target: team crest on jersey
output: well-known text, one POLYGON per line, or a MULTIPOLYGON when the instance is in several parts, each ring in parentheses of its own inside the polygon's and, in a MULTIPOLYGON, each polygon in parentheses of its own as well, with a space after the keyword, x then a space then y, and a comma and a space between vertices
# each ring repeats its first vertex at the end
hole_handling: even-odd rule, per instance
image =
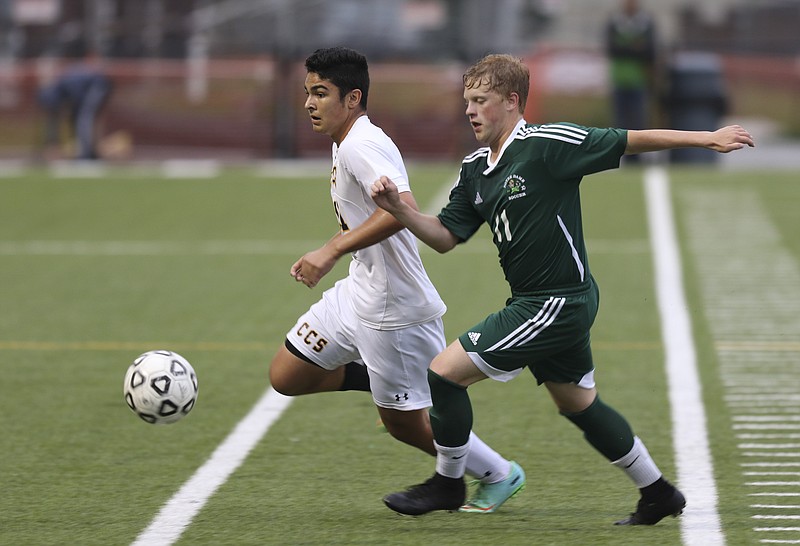
POLYGON ((503 185, 506 190, 509 200, 517 199, 526 195, 526 190, 525 179, 515 173, 506 178, 503 185))

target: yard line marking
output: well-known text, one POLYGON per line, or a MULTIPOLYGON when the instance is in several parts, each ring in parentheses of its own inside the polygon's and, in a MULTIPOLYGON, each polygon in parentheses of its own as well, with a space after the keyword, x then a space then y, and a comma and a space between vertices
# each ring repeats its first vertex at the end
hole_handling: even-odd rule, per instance
POLYGON ((725 544, 717 507, 717 493, 707 433, 705 411, 702 401, 691 322, 683 286, 681 260, 673 214, 667 172, 661 167, 648 167, 645 173, 644 185, 656 281, 657 299, 665 348, 667 378, 673 426, 673 438, 679 486, 691 501, 691 507, 680 519, 683 543, 689 545, 725 544))
POLYGON ((800 416, 795 415, 791 416, 778 416, 770 415, 760 416, 742 415, 738 415, 733 417, 733 421, 754 422, 761 422, 784 421, 800 421, 800 416))
POLYGON ((800 493, 772 493, 764 492, 762 493, 748 493, 747 496, 750 497, 800 497, 800 493))
POLYGON ((738 439, 800 439, 800 434, 793 433, 785 434, 746 434, 737 434, 736 437, 738 439))
MULTIPOLYGON (((0 255, 7 256, 124 256, 199 255, 296 255, 299 248, 316 248, 324 244, 325 240, 218 240, 196 241, 126 241, 100 240, 96 241, 80 240, 23 240, 21 241, 0 241, 0 255)), ((637 239, 630 240, 594 240, 589 243, 594 254, 624 254, 647 253, 643 242, 637 239)), ((496 249, 494 244, 477 242, 461 249, 457 251, 464 254, 496 254, 496 249)), ((424 254, 436 252, 424 245, 420 250, 424 254)))
POLYGON ((90 256, 141 256, 164 255, 252 255, 297 254, 297 248, 316 247, 322 245, 324 241, 283 240, 279 241, 267 240, 219 240, 197 241, 58 241, 33 240, 29 241, 0 241, 0 255, 15 256, 19 255, 90 256))
POLYGON ((750 443, 744 443, 737 446, 740 449, 796 449, 800 448, 800 444, 795 443, 787 444, 772 444, 750 443))
MULTIPOLYGON (((719 364, 719 379, 725 388, 723 398, 731 412, 732 427, 735 433, 750 431, 759 433, 800 431, 798 408, 800 404, 798 376, 800 369, 800 345, 797 341, 800 325, 797 310, 800 305, 800 271, 797 261, 756 190, 745 188, 695 185, 680 193, 686 217, 689 247, 695 259, 704 309, 719 364), (764 380, 772 376, 772 386, 764 380)), ((737 444, 740 459, 759 461, 750 466, 768 466, 767 460, 800 461, 800 443, 769 443, 769 437, 749 439, 757 441, 737 444)), ((800 482, 783 481, 767 482, 744 483, 753 488, 787 488, 786 492, 758 491, 753 494, 765 497, 800 497, 800 482)), ((800 512, 796 511, 785 518, 800 519, 800 512)), ((784 463, 797 469, 798 463, 784 463)))
POLYGON ((740 454, 745 457, 754 457, 777 458, 800 457, 800 452, 744 452, 740 454))
POLYGON ((754 463, 741 463, 741 467, 796 467, 800 466, 800 462, 758 462, 754 463))
POLYGON ((138 342, 106 341, 78 341, 74 342, 52 341, 24 341, 0 340, 0 350, 21 351, 137 351, 145 352, 149 347, 171 347, 178 351, 182 350, 205 351, 255 351, 259 352, 271 348, 266 343, 260 342, 155 342, 146 341, 138 342))
POLYGON ((167 546, 176 541, 211 496, 243 462, 247 456, 291 402, 292 398, 280 394, 270 387, 247 415, 238 424, 225 440, 219 445, 211 456, 162 508, 151 523, 136 539, 132 546, 167 546))

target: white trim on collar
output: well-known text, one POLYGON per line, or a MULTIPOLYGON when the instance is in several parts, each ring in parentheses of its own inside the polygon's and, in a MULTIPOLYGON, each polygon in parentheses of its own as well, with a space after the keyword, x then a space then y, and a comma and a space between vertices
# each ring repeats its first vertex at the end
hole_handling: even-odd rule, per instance
POLYGON ((492 162, 491 159, 491 149, 487 157, 487 169, 483 171, 483 175, 489 175, 500 161, 506 149, 513 141, 518 133, 527 123, 523 118, 517 124, 512 132, 502 146, 496 161, 492 162))

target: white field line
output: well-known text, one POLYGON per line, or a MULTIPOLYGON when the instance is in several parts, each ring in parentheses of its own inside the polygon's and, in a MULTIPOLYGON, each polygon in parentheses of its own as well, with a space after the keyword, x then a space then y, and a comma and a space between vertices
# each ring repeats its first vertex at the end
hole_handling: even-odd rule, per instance
POLYGON ((682 270, 667 173, 660 166, 646 169, 644 181, 656 281, 657 298, 666 357, 666 368, 673 426, 673 437, 679 486, 688 499, 688 508, 680 520, 683 544, 705 546, 725 543, 717 507, 717 492, 707 434, 705 411, 702 401, 692 328, 683 286, 682 270))
POLYGON ((281 395, 270 387, 247 415, 218 447, 211 456, 162 508, 150 524, 135 540, 134 546, 168 546, 175 542, 212 495, 242 463, 250 452, 289 405, 292 398, 281 395))
POLYGON ((0 255, 11 256, 138 256, 177 255, 253 255, 298 254, 298 249, 315 248, 323 244, 325 240, 218 240, 196 241, 93 241, 67 240, 57 241, 31 240, 29 241, 0 241, 0 255))
MULTIPOLYGON (((0 241, 0 256, 146 256, 175 255, 179 256, 196 255, 296 255, 304 249, 314 249, 324 244, 325 240, 218 240, 196 241, 119 241, 57 240, 30 240, 26 241, 0 241)), ((648 241, 639 239, 619 240, 605 240, 600 239, 587 241, 591 254, 644 254, 649 252, 648 241)), ((457 250, 463 254, 496 254, 496 247, 490 242, 476 241, 457 250)), ((421 253, 435 253, 425 245, 420 247, 421 253)))

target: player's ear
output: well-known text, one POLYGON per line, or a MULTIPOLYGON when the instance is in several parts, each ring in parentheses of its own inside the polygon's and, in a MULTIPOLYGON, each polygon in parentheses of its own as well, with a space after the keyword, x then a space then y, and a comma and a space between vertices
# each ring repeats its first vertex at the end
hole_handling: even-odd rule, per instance
POLYGON ((508 111, 518 111, 519 109, 520 99, 519 95, 515 92, 511 92, 507 98, 507 107, 508 111))
POLYGON ((346 98, 348 106, 351 108, 357 108, 361 101, 362 93, 360 89, 353 89, 348 93, 346 98))

